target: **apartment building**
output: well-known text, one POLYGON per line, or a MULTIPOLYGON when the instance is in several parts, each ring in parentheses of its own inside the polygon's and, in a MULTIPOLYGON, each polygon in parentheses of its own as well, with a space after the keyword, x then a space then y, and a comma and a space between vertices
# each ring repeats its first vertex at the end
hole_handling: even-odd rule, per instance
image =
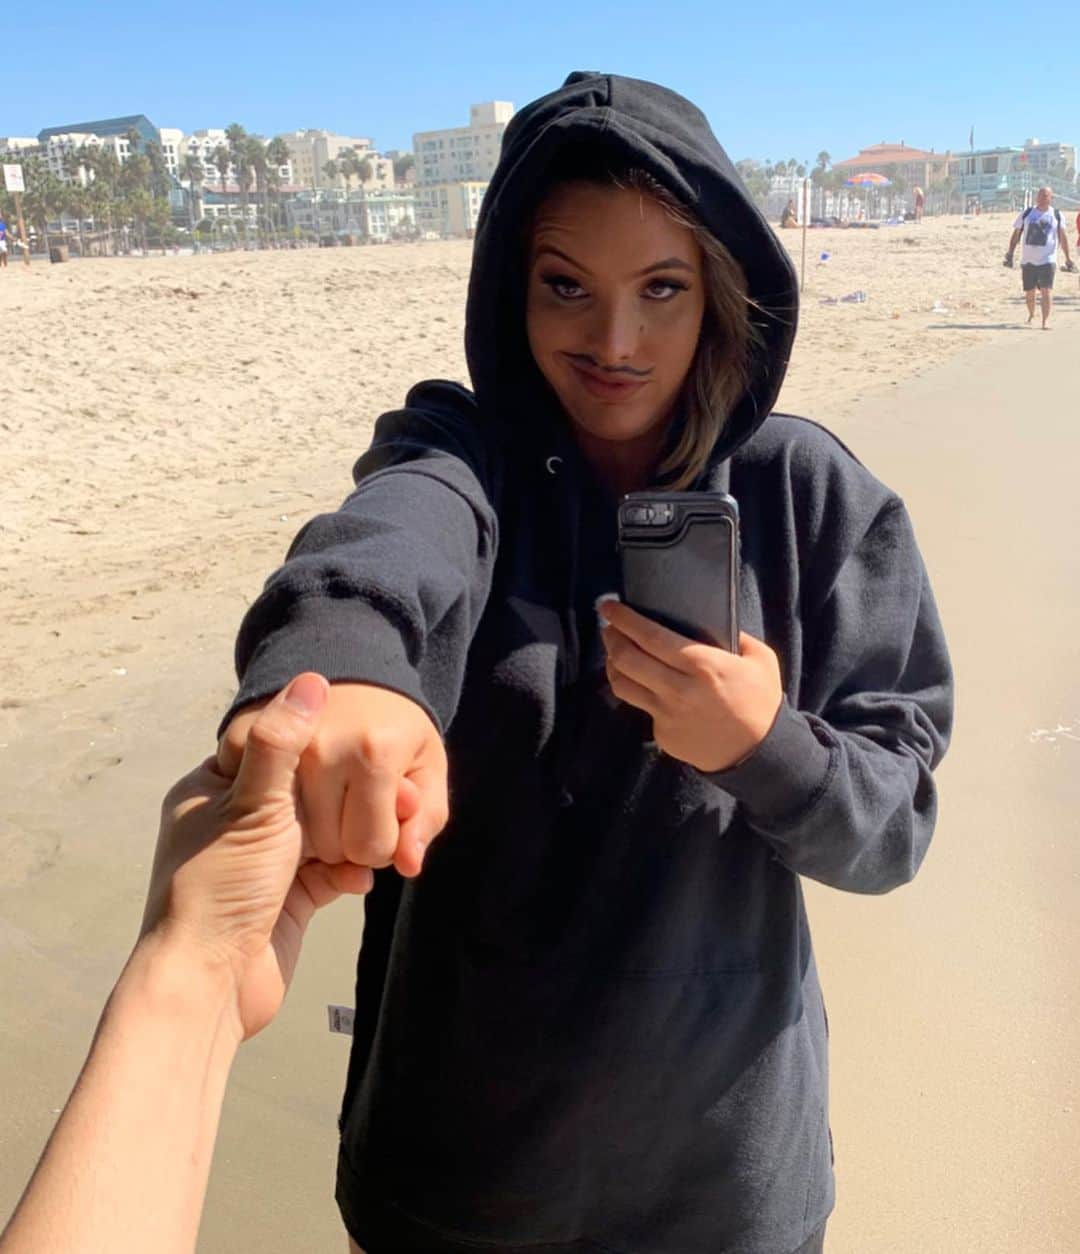
POLYGON ((122 142, 119 148, 127 155, 127 135, 133 130, 137 136, 140 148, 149 142, 160 143, 160 132, 146 116, 139 114, 70 124, 46 128, 39 132, 38 141, 44 149, 50 137, 77 134, 95 135, 102 139, 118 139, 122 142))
MULTIPOLYGON (((178 145, 178 160, 181 171, 188 156, 194 157, 203 167, 203 187, 220 193, 222 177, 215 160, 215 155, 220 148, 229 149, 228 137, 224 128, 203 128, 183 137, 178 145)), ((239 195, 239 180, 234 166, 230 161, 226 167, 224 176, 226 191, 224 198, 220 196, 207 204, 208 216, 231 216, 224 207, 228 201, 229 195, 239 195), (211 203, 215 209, 215 213, 208 213, 211 203)), ((288 162, 277 168, 277 182, 279 187, 291 186, 295 181, 292 163, 288 162)), ((176 175, 186 187, 186 176, 181 173, 176 175)))
POLYGON ((364 222, 366 238, 374 242, 384 242, 391 239, 405 237, 414 237, 418 231, 416 212, 416 196, 414 192, 390 188, 364 193, 364 222))
POLYGON ((285 202, 288 227, 320 236, 353 233, 370 242, 384 242, 397 238, 412 238, 417 234, 416 217, 416 198, 412 192, 392 189, 354 190, 348 194, 337 188, 299 190, 285 202))
MULTIPOLYGON (((194 156, 202 165, 204 170, 204 183, 220 182, 220 174, 213 158, 218 147, 229 147, 224 128, 203 128, 195 131, 183 138, 180 145, 180 163, 182 164, 188 155, 194 156)), ((226 173, 226 181, 236 182, 235 171, 230 163, 226 173)))
POLYGON ((490 180, 499 158, 503 133, 514 114, 514 105, 509 102, 494 101, 471 106, 469 126, 414 134, 413 144, 416 166, 416 181, 419 188, 440 186, 457 182, 486 183, 490 180))
POLYGON ((434 234, 442 237, 471 238, 475 232, 481 205, 489 185, 487 181, 458 181, 429 186, 419 186, 415 189, 417 227, 422 234, 434 234))
POLYGON ((393 186, 392 164, 374 152, 372 140, 367 137, 351 137, 317 129, 310 129, 284 133, 281 137, 288 146, 292 159, 293 182, 305 187, 318 188, 345 187, 345 180, 340 177, 333 181, 325 174, 325 167, 331 161, 337 161, 344 152, 351 149, 359 158, 371 161, 374 170, 373 177, 365 186, 393 186), (390 182, 386 181, 388 167, 390 182))
POLYGON ((139 150, 152 143, 161 145, 170 172, 175 176, 180 131, 170 128, 158 130, 146 116, 139 114, 46 128, 39 132, 36 143, 49 169, 60 180, 88 182, 85 170, 71 171, 71 155, 81 147, 111 149, 121 164, 130 156, 130 135, 134 131, 139 150))
POLYGON ((129 155, 129 143, 126 137, 116 135, 102 136, 94 133, 74 131, 65 133, 52 133, 39 147, 39 151, 51 173, 60 181, 68 183, 77 182, 85 186, 91 179, 85 167, 75 165, 73 157, 81 149, 110 149, 122 165, 129 155))
POLYGON ((164 157, 166 167, 174 179, 179 177, 179 168, 183 155, 182 145, 184 138, 183 132, 176 128, 158 128, 158 141, 164 157))

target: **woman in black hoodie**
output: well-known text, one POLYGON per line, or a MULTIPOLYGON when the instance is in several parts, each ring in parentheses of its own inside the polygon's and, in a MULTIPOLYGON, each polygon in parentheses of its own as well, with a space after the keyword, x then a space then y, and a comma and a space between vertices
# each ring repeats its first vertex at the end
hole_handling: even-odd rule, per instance
POLYGON ((936 814, 932 770, 946 747, 951 719, 951 672, 933 600, 905 507, 830 434, 808 421, 772 412, 794 337, 797 297, 792 268, 697 108, 655 84, 575 73, 561 89, 522 110, 508 128, 476 237, 465 334, 474 391, 430 380, 413 388, 401 410, 382 416, 342 509, 309 522, 243 622, 236 653, 241 683, 220 752, 228 770, 258 704, 302 670, 322 671, 334 684, 317 741, 300 768, 309 847, 321 859, 380 865, 368 904, 358 968, 355 1033, 342 1112, 337 1198, 352 1241, 372 1254, 591 1251, 625 1254, 787 1254, 818 1249, 833 1200, 825 1017, 798 877, 874 894, 910 880, 926 852, 936 814), (617 586, 614 503, 625 490, 658 485, 732 492, 742 513, 739 655, 691 644, 614 605, 601 632, 594 606, 617 586))

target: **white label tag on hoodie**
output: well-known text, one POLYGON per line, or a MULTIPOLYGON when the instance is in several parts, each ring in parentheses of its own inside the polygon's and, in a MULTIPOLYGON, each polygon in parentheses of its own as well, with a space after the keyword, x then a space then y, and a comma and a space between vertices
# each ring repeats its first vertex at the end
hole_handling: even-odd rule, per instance
POLYGON ((354 1009, 343 1006, 331 1004, 327 1006, 329 1023, 329 1029, 331 1033, 342 1034, 352 1036, 354 1024, 354 1009))

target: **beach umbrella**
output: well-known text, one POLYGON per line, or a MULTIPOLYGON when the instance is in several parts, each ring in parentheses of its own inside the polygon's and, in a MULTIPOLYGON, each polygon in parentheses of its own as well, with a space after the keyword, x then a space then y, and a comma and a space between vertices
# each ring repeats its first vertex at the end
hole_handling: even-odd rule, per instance
POLYGON ((853 175, 845 181, 844 185, 855 187, 862 186, 866 191, 867 203, 870 188, 880 188, 892 186, 892 181, 882 174, 872 172, 861 172, 853 175))
POLYGON ((870 172, 856 173, 845 181, 846 186, 867 186, 884 187, 891 186, 891 180, 881 174, 870 172))

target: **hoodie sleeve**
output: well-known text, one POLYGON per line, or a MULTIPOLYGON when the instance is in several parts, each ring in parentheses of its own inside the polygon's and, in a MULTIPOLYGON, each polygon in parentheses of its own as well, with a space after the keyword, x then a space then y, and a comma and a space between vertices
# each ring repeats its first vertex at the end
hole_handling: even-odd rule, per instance
POLYGON ((818 712, 801 711, 785 699, 769 734, 746 763, 709 777, 738 800, 747 820, 791 870, 837 888, 878 894, 912 879, 926 853, 936 817, 936 792, 931 773, 945 751, 952 723, 952 674, 938 614, 907 511, 894 497, 882 509, 842 565, 826 597, 807 624, 804 683, 818 712))
POLYGON ((452 385, 427 384, 412 390, 403 409, 383 416, 377 421, 372 445, 353 470, 357 487, 337 512, 313 518, 296 536, 283 566, 272 575, 242 622, 234 653, 240 687, 222 726, 243 706, 282 689, 295 674, 310 668, 335 681, 362 681, 397 691, 419 703, 445 733, 460 696, 468 649, 487 599, 497 545, 492 456, 468 394, 452 385))

